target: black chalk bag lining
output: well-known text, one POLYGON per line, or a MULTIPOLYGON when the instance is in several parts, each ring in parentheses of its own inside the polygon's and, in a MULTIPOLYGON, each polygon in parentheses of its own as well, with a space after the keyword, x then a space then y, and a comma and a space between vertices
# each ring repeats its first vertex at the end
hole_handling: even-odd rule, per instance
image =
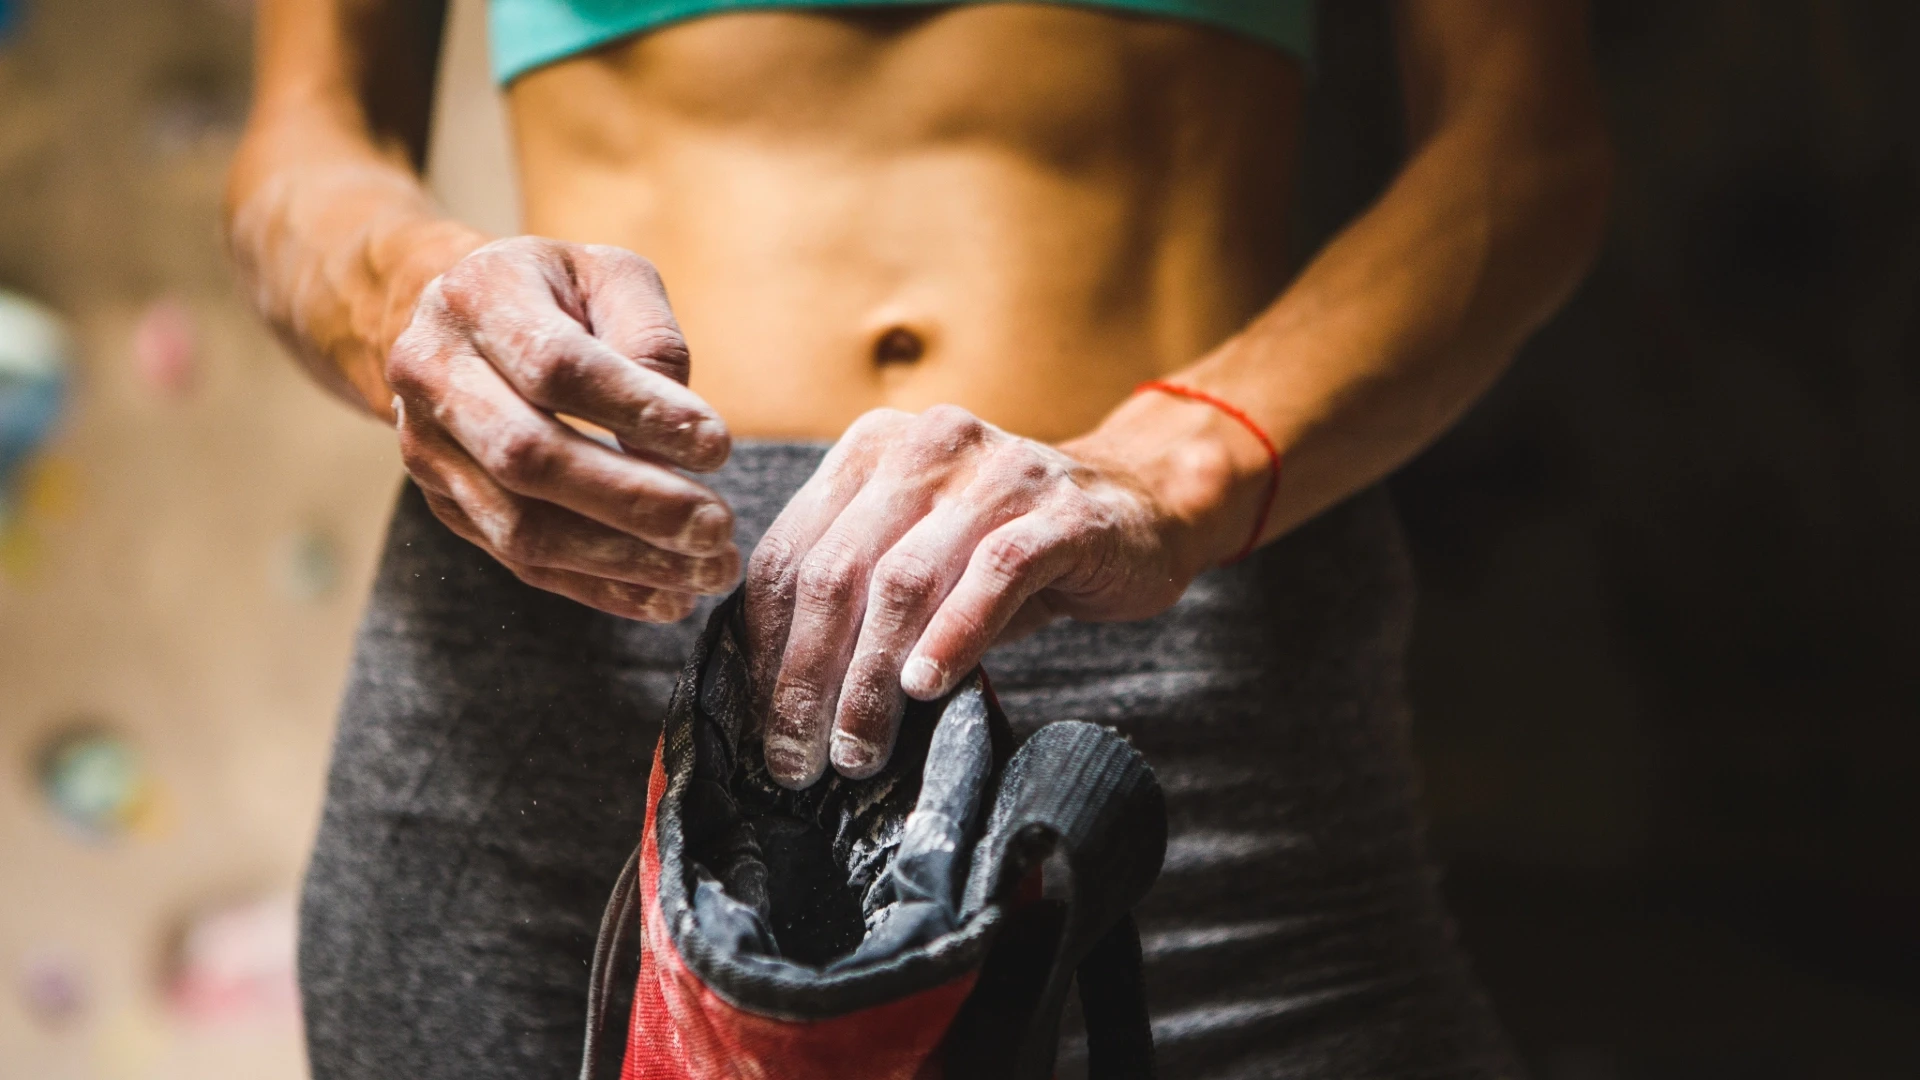
MULTIPOLYGON (((750 1013, 802 1021, 828 1019, 915 995, 977 970, 978 979, 937 1051, 948 1079, 1046 1080, 1053 1072, 1062 1009, 1077 972, 1092 1080, 1152 1080, 1153 1050, 1141 978, 1141 945, 1130 913, 1158 874, 1166 844, 1165 798, 1139 753, 1109 728, 1073 720, 1046 724, 1018 745, 980 670, 937 702, 909 702, 889 765, 865 781, 830 775, 802 792, 781 788, 768 777, 751 712, 741 593, 737 591, 714 612, 680 677, 665 720, 661 761, 668 787, 653 815, 659 861, 658 902, 673 945, 692 973, 726 1002, 750 1013)), ((640 919, 639 850, 623 870, 606 912, 593 959, 583 1080, 594 1080, 607 1007, 607 986, 640 919)))

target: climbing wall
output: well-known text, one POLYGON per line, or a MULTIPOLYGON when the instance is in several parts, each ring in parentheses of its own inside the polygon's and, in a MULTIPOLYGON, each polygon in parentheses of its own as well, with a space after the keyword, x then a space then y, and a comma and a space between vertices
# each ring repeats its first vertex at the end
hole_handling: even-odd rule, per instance
MULTIPOLYGON (((0 946, 0 1078, 288 1078, 304 1076, 292 982, 292 899, 317 813, 334 703, 399 467, 390 436, 308 385, 240 303, 222 252, 218 218, 223 176, 248 96, 249 3, 239 0, 0 0, 0 946)), ((481 75, 472 6, 460 5, 462 42, 447 73, 461 82, 435 149, 459 170, 451 195, 491 223, 512 219, 494 100, 481 75), (449 136, 478 123, 480 138, 449 136)))

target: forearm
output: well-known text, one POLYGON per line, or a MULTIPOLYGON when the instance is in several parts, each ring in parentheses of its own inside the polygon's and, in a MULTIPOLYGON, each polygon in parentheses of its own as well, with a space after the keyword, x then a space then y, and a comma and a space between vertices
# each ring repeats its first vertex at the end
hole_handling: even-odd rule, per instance
POLYGON ((437 213, 410 168, 346 137, 291 120, 267 121, 251 130, 234 166, 228 197, 228 243, 247 294, 284 343, 323 386, 357 406, 390 419, 383 363, 395 337, 404 329, 415 299, 427 282, 488 238, 437 213))
POLYGON ((951 406, 914 416, 878 410, 856 423, 762 539, 747 572, 747 621, 765 715, 768 768, 782 783, 802 788, 832 766, 851 776, 869 775, 887 755, 903 693, 925 701, 947 691, 992 645, 1063 616, 1092 621, 1148 619, 1177 601, 1197 573, 1293 526, 1393 468, 1451 422, 1496 375, 1520 340, 1570 288, 1591 252, 1600 207, 1587 176, 1598 161, 1581 145, 1534 156, 1463 126, 1428 139, 1381 202, 1343 234, 1247 329, 1168 382, 1215 397, 1227 409, 1170 393, 1134 394, 1092 432, 1053 450, 1007 434, 951 406), (1272 507, 1263 510, 1275 473, 1266 441, 1249 428, 1267 433, 1283 461, 1272 507))
POLYGON ((381 416, 390 413, 383 363, 424 284, 487 238, 438 214, 419 181, 442 14, 437 3, 373 0, 264 0, 259 7, 257 93, 249 125, 230 172, 226 204, 227 240, 245 289, 259 311, 317 380, 340 396, 381 416))
MULTIPOLYGON (((1283 460, 1282 477, 1258 540, 1272 539, 1388 473, 1444 431, 1495 380, 1525 337, 1556 308, 1584 272, 1597 243, 1604 208, 1608 151, 1597 127, 1518 151, 1501 143, 1502 131, 1463 125, 1436 135, 1416 154, 1380 202, 1332 242, 1260 318, 1173 380, 1236 404, 1271 436, 1283 460)), ((1167 395, 1143 394, 1130 399, 1076 446, 1098 456, 1149 453, 1157 480, 1194 527, 1201 562, 1217 561, 1242 547, 1260 512, 1270 474, 1267 452, 1239 423, 1207 406, 1167 395)))
POLYGON ((1570 288, 1591 252, 1600 209, 1588 175, 1606 156, 1579 145, 1534 156, 1463 125, 1427 140, 1384 199, 1317 258, 1286 293, 1245 331, 1169 382, 1211 395, 1229 410, 1172 394, 1135 394, 1094 431, 1055 450, 1008 434, 951 405, 914 416, 880 409, 856 422, 761 540, 746 574, 746 616, 770 773, 786 786, 805 787, 832 767, 849 776, 870 776, 888 756, 904 697, 930 700, 949 690, 994 645, 1064 616, 1091 621, 1145 619, 1176 603, 1198 571, 1231 558, 1256 537, 1277 535, 1386 472, 1441 430, 1493 379, 1516 345, 1570 288), (1284 459, 1275 503, 1262 514, 1273 471, 1268 445, 1228 410, 1243 411, 1284 459))

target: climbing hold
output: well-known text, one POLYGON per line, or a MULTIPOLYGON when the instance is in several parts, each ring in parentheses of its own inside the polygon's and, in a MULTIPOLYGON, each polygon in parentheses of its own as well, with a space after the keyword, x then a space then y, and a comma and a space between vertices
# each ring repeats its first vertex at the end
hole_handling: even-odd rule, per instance
POLYGON ((148 304, 134 328, 132 350, 136 371, 143 382, 151 389, 169 396, 181 396, 192 388, 196 373, 197 339, 192 315, 185 305, 175 298, 165 297, 148 304))
POLYGON ((38 520, 59 520, 71 517, 77 509, 80 498, 79 468, 74 461, 49 453, 43 453, 22 468, 18 477, 16 507, 22 518, 38 520))
POLYGON ((17 475, 24 463, 51 436, 63 411, 67 393, 70 338, 60 319, 45 307, 16 294, 0 291, 0 526, 11 518, 17 475))
POLYGON ((110 840, 138 827, 152 817, 156 800, 152 782, 136 752, 126 741, 96 725, 83 725, 67 730, 50 741, 40 756, 39 778, 42 793, 56 816, 91 838, 110 840))
POLYGON ((298 1008, 295 970, 297 906, 292 894, 278 894, 246 902, 213 908, 189 920, 171 962, 166 994, 170 1008, 180 1018, 199 1024, 240 1021, 278 1020, 292 1017, 298 1008))
POLYGON ((68 1026, 84 1014, 89 999, 82 967, 77 957, 62 949, 41 949, 27 953, 20 974, 20 989, 28 1014, 45 1027, 56 1029, 68 1026))
POLYGON ((338 585, 340 577, 340 557, 337 544, 325 531, 315 528, 300 530, 288 539, 282 557, 280 578, 283 592, 293 599, 305 602, 316 602, 331 594, 338 585))

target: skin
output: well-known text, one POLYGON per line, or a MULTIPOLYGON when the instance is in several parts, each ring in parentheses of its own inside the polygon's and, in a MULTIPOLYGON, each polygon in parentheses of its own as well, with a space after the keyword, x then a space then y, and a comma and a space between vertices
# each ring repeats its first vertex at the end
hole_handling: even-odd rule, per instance
POLYGON ((769 765, 780 782, 803 787, 826 771, 868 776, 885 762, 905 700, 943 694, 993 645, 1057 619, 1138 620, 1167 609, 1198 574, 1255 540, 1267 542, 1387 473, 1445 430, 1492 381, 1583 274, 1601 230, 1611 162, 1585 52, 1583 6, 1572 0, 1402 0, 1395 13, 1411 148, 1401 173, 1378 201, 1297 273, 1282 254, 1304 79, 1291 58, 1193 25, 1053 4, 735 13, 681 23, 528 73, 509 89, 528 236, 496 240, 438 215, 417 180, 441 15, 429 5, 388 0, 263 0, 260 11, 258 99, 229 187, 230 245, 258 306, 320 382, 396 428, 405 463, 442 520, 532 583, 624 617, 669 622, 741 576, 728 508, 692 476, 723 463, 732 436, 839 440, 743 568, 769 765), (1285 461, 1271 514, 1258 521, 1271 470, 1261 441, 1212 406, 1131 387, 1162 377, 1236 403, 1273 438, 1285 461))

